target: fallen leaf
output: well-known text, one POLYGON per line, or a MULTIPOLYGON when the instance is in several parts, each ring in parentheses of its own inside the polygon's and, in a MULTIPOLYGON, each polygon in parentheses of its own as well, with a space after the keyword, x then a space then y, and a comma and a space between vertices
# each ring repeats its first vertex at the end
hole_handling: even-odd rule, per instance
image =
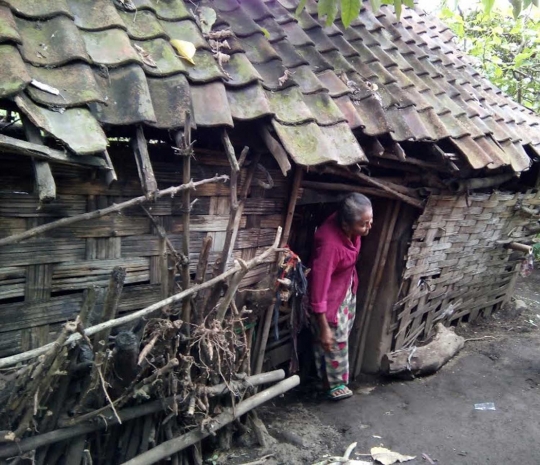
POLYGON ((200 22, 201 29, 204 34, 208 34, 211 30, 217 18, 215 10, 209 7, 203 6, 198 9, 198 15, 200 22))
POLYGON ((144 63, 148 66, 153 68, 157 68, 157 64, 155 62, 152 58, 150 54, 137 44, 134 44, 134 47, 144 63))
POLYGON ((196 48, 194 44, 190 42, 176 39, 172 39, 170 42, 172 46, 176 49, 180 57, 184 59, 194 65, 196 64, 193 60, 196 50, 196 48))
POLYGON ((278 83, 280 87, 288 80, 293 73, 286 69, 283 75, 278 79, 278 83))
POLYGON ((412 460, 416 458, 415 456, 406 456, 382 447, 372 447, 371 450, 371 454, 373 459, 385 465, 391 465, 398 462, 400 463, 412 460))
POLYGON ((266 28, 262 28, 261 26, 261 30, 266 38, 269 39, 271 38, 271 36, 269 32, 266 28))

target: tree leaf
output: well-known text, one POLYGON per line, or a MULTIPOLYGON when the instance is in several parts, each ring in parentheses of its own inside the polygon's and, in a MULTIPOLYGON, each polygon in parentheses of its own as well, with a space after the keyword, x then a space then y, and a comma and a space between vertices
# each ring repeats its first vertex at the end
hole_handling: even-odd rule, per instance
MULTIPOLYGON (((360 0, 341 0, 341 18, 343 23, 346 28, 348 28, 354 19, 358 17, 360 10, 360 0)), ((395 0, 397 1, 401 2, 401 0, 395 0)))
POLYGON ((495 1, 496 0, 482 0, 482 3, 484 7, 484 10, 485 14, 489 16, 494 5, 495 1))
POLYGON ((375 12, 379 10, 381 6, 382 2, 382 0, 370 0, 370 3, 373 11, 375 12))
POLYGON ((170 42, 172 46, 176 49, 180 57, 184 59, 194 65, 195 65, 193 58, 196 52, 196 48, 194 44, 190 42, 176 39, 172 39, 170 42))
POLYGON ((334 23, 335 19, 337 15, 338 7, 337 0, 318 0, 318 15, 320 19, 326 16, 326 25, 329 26, 334 23))
POLYGON ((522 1, 520 0, 511 0, 511 4, 512 4, 514 18, 517 19, 519 16, 522 10, 522 1))
POLYGON ((307 3, 307 0, 301 0, 297 8, 296 7, 295 15, 298 16, 299 16, 304 9, 307 3))
POLYGON ((395 12, 398 22, 399 21, 401 16, 402 10, 402 0, 394 0, 394 4, 395 12))
POLYGON ((414 8, 414 6, 415 0, 403 0, 403 4, 406 6, 410 8, 414 8))
POLYGON ((200 26, 203 34, 208 34, 211 30, 217 18, 215 10, 209 7, 203 6, 196 10, 200 21, 200 26))
POLYGON ((262 28, 261 26, 261 30, 266 38, 269 39, 271 38, 271 36, 269 32, 266 28, 262 28))

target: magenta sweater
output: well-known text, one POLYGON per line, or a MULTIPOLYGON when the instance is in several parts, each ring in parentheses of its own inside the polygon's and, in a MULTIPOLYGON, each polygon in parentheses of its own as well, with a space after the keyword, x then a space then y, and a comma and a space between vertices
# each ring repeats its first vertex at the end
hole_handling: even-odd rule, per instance
POLYGON ((353 279, 353 292, 356 293, 358 285, 358 279, 356 269, 356 263, 361 245, 361 240, 359 236, 350 240, 343 232, 337 222, 337 214, 334 213, 319 227, 314 236, 314 247, 312 257, 311 271, 309 275, 309 290, 311 309, 313 313, 326 313, 327 321, 331 324, 337 324, 337 312, 346 295, 352 279, 353 279))

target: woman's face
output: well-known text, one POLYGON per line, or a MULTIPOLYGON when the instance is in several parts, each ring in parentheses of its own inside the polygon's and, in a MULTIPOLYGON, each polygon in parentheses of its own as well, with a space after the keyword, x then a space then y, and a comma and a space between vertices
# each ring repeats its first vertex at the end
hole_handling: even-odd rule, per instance
POLYGON ((358 221, 356 221, 353 225, 349 226, 349 231, 352 236, 367 236, 369 233, 372 226, 373 220, 373 213, 372 209, 368 209, 363 212, 360 217, 358 221))

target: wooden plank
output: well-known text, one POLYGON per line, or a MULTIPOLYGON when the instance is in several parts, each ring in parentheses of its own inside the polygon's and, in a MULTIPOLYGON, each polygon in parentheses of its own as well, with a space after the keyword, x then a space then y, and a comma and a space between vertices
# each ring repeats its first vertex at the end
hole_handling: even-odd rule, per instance
POLYGON ((38 160, 82 167, 87 169, 90 168, 107 168, 106 160, 93 156, 82 156, 72 155, 66 152, 56 150, 40 144, 24 141, 0 134, 0 152, 14 153, 18 155, 29 157, 33 159, 38 160))
POLYGON ((38 196, 32 194, 20 193, 0 193, 0 216, 17 217, 59 217, 72 216, 86 212, 86 197, 79 195, 66 195, 58 196, 54 202, 40 205, 38 196))
POLYGON ((141 125, 137 125, 135 136, 132 138, 131 143, 134 154, 143 191, 147 196, 156 191, 158 188, 148 150, 147 143, 145 138, 143 129, 141 125))
POLYGON ((84 260, 86 254, 84 241, 79 239, 50 239, 38 239, 24 243, 11 245, 8 247, 0 247, 0 267, 23 266, 49 263, 70 262, 80 260, 84 260))
POLYGON ((79 311, 82 301, 82 293, 57 297, 53 297, 47 301, 40 301, 5 304, 0 305, 0 317, 2 320, 2 325, 0 325, 0 333, 27 328, 62 322, 73 317, 79 311))

